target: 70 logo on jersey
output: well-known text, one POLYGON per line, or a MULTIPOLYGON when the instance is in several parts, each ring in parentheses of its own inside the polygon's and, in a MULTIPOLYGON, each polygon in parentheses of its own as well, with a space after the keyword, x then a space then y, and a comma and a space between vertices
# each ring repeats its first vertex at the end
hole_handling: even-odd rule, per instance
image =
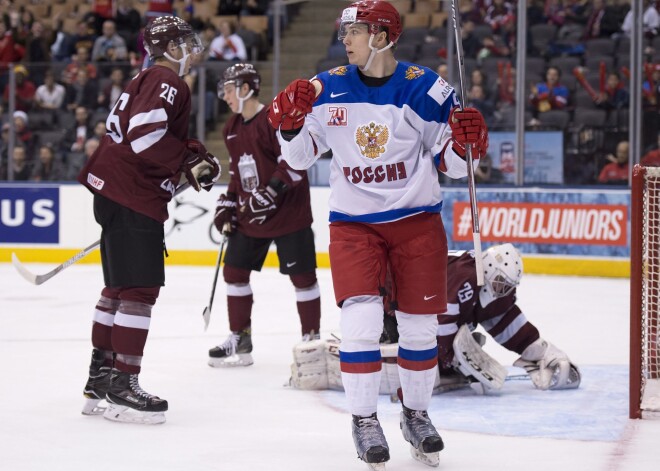
POLYGON ((327 108, 330 114, 330 119, 327 124, 329 126, 347 126, 347 110, 345 107, 331 106, 327 108))

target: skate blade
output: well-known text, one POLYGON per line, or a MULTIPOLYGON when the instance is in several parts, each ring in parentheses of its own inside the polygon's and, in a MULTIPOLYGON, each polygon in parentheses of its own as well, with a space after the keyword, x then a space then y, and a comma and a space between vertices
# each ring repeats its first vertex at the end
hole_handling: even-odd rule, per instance
POLYGON ((166 420, 164 412, 152 412, 138 411, 129 407, 110 403, 108 403, 108 406, 103 415, 104 418, 116 422, 137 424, 154 425, 165 423, 166 420))
POLYGON ((208 365, 212 367, 224 368, 225 367, 231 368, 232 367, 240 367, 249 366, 253 364, 253 360, 251 354, 238 354, 223 358, 209 358, 208 365))
POLYGON ((81 414, 89 416, 102 415, 106 411, 107 407, 107 401, 100 399, 96 399, 86 398, 81 414))
POLYGON ((426 453, 422 452, 415 448, 411 444, 410 448, 411 456, 416 460, 428 466, 433 467, 439 467, 439 452, 430 453, 426 453))
POLYGON ((377 471, 386 471, 386 463, 365 463, 368 467, 370 470, 377 471))

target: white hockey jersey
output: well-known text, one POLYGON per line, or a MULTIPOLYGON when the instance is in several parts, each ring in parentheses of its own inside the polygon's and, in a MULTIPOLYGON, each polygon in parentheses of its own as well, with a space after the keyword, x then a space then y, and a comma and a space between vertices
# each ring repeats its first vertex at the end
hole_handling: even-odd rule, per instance
POLYGON ((361 81, 356 65, 342 66, 320 74, 315 78, 321 81, 324 87, 299 134, 290 141, 286 141, 278 134, 283 156, 292 168, 299 169, 309 168, 321 154, 331 148, 333 156, 330 166, 330 221, 346 221, 376 223, 392 221, 423 212, 439 212, 443 204, 437 170, 441 157, 447 169, 444 173, 451 178, 461 178, 467 176, 467 164, 451 148, 451 129, 447 123, 451 109, 458 104, 454 89, 430 69, 412 64, 399 62, 393 76, 382 86, 368 87, 361 81))

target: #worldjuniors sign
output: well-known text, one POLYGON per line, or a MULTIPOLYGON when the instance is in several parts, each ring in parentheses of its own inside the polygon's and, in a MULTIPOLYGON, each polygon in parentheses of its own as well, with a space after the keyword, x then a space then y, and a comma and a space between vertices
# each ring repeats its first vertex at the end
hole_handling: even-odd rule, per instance
MULTIPOLYGON (((626 205, 521 203, 503 203, 479 202, 479 218, 481 241, 498 241, 523 242, 541 244, 576 244, 625 246, 627 242, 627 231, 628 209, 626 205)), ((472 223, 469 203, 456 201, 454 207, 453 240, 465 242, 472 240, 472 223)))

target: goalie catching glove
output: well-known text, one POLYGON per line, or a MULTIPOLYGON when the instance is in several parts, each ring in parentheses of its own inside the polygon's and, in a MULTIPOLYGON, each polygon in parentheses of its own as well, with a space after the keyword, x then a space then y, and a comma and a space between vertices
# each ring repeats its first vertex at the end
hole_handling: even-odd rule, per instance
POLYGON ((220 164, 217 158, 206 150, 205 146, 199 141, 195 139, 188 139, 185 143, 187 149, 192 152, 184 161, 181 167, 182 176, 181 183, 188 182, 197 191, 203 190, 210 191, 214 184, 219 178, 221 174, 220 164))
POLYGON ((541 390, 548 390, 573 389, 579 387, 581 380, 581 375, 577 366, 570 361, 567 355, 552 344, 544 340, 539 338, 525 349, 519 359, 514 362, 514 366, 524 368, 529 375, 535 387, 541 390))
POLYGON ((274 98, 268 110, 268 120, 272 127, 278 130, 287 131, 298 130, 304 125, 306 115, 312 111, 313 104, 316 98, 316 91, 314 85, 307 80, 297 79, 292 82, 274 98))
POLYGON ((476 108, 465 108, 461 109, 456 107, 451 110, 449 120, 449 124, 452 131, 452 147, 455 152, 465 159, 466 153, 466 145, 470 144, 472 147, 472 156, 475 161, 481 157, 485 156, 488 148, 488 132, 486 124, 482 114, 476 108))

